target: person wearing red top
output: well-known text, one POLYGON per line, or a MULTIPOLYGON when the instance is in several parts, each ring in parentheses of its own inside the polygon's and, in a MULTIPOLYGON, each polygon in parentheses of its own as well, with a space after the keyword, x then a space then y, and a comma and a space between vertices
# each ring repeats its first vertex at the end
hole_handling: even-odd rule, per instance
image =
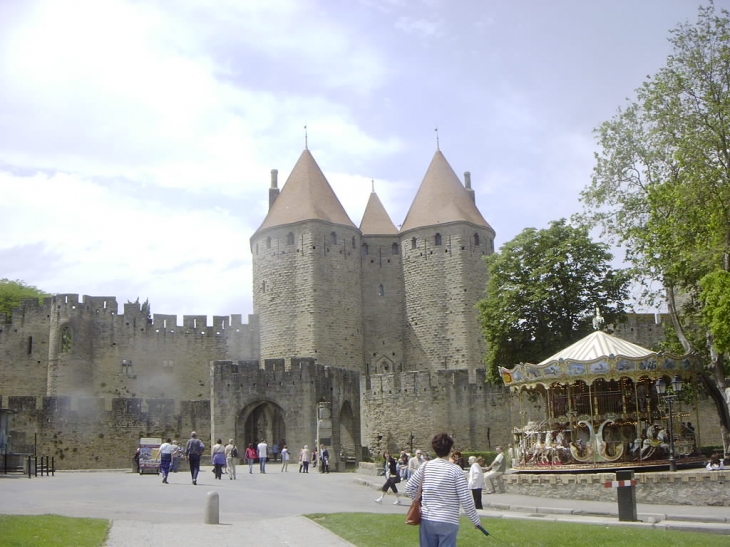
POLYGON ((246 449, 245 456, 248 462, 249 468, 249 473, 251 474, 253 473, 252 469, 256 458, 257 458, 257 452, 254 446, 251 442, 246 449))

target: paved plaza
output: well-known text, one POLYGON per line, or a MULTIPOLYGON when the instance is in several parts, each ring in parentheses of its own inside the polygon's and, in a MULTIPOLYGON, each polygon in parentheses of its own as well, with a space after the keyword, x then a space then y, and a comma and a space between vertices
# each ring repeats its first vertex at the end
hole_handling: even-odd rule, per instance
MULTIPOLYGON (((77 517, 92 517, 113 520, 113 526, 106 547, 180 545, 182 541, 199 545, 212 544, 218 541, 256 543, 275 546, 346 546, 351 545, 301 515, 315 513, 358 512, 405 514, 408 505, 395 506, 390 494, 381 506, 373 503, 383 478, 352 473, 300 474, 295 466, 287 473, 281 473, 279 464, 268 464, 266 474, 260 474, 257 468, 249 475, 247 466, 238 466, 238 480, 215 480, 210 467, 203 467, 196 486, 192 486, 189 471, 170 474, 170 484, 162 484, 158 476, 119 471, 58 472, 54 477, 27 478, 20 475, 0 476, 0 514, 56 514, 77 517), (210 492, 218 493, 220 525, 204 524, 206 503, 210 492)), ((591 524, 633 526, 691 530, 725 534, 730 534, 730 509, 726 507, 662 506, 638 505, 639 523, 618 523, 616 503, 539 498, 506 494, 484 495, 485 509, 479 512, 487 530, 491 518, 538 519, 591 524)))

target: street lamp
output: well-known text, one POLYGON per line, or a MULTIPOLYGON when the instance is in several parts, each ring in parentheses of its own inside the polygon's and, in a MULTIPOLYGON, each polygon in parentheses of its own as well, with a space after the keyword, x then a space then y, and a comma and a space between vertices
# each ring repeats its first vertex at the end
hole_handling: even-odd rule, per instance
POLYGON ((672 393, 666 393, 667 385, 663 378, 658 378, 655 383, 655 388, 659 396, 667 403, 669 410, 669 433, 670 447, 669 468, 672 472, 676 471, 676 467, 674 447, 673 407, 673 402, 679 395, 683 387, 683 380, 679 375, 675 375, 671 382, 672 393))

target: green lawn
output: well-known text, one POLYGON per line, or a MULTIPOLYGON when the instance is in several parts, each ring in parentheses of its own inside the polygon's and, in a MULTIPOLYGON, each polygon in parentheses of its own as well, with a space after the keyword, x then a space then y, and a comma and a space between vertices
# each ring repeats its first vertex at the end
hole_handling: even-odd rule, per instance
MULTIPOLYGON (((468 519, 462 518, 458 539, 459 547, 483 547, 491 545, 498 547, 567 547, 572 546, 609 547, 625 547, 657 545, 664 547, 727 547, 730 543, 727 536, 699 533, 623 527, 505 519, 494 519, 482 518, 482 524, 492 535, 487 537, 474 528, 468 519)), ((367 513, 339 513, 335 514, 313 514, 305 516, 359 547, 418 546, 418 527, 404 524, 404 515, 386 515, 367 513)))
POLYGON ((101 547, 105 542, 111 522, 101 519, 79 518, 73 518, 54 515, 0 515, 0 547, 34 547, 38 546, 49 547, 101 547))

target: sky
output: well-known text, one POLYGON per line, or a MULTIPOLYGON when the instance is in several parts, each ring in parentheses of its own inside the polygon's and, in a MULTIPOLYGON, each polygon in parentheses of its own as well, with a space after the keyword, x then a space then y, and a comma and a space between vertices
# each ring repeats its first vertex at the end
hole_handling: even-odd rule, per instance
MULTIPOLYGON (((596 148, 593 129, 613 116, 648 76, 662 67, 671 51, 668 32, 680 23, 696 21, 698 4, 690 0, 233 0, 0 0, 0 278, 24 281, 47 292, 116 297, 119 303, 149 299, 153 313, 223 315, 252 313, 250 238, 266 216, 271 169, 278 169, 280 189, 305 146, 305 124, 309 148, 354 224, 358 225, 373 186, 396 226, 402 223, 436 149, 436 127, 441 150, 459 176, 470 170, 478 207, 497 233, 497 248, 528 227, 541 228, 581 210, 578 193, 590 182, 596 148)), ((717 8, 730 8, 730 0, 715 0, 717 8)))

